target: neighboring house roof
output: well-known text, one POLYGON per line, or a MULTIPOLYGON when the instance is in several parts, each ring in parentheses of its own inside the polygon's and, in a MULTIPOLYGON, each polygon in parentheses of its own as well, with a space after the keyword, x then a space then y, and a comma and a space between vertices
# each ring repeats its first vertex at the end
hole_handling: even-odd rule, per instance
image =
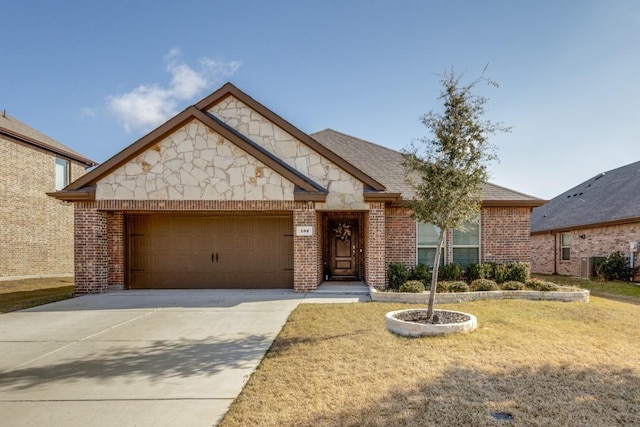
MULTIPOLYGON (((310 135, 316 140, 364 172, 383 184, 389 192, 401 193, 403 199, 411 199, 415 194, 412 188, 405 180, 402 164, 402 153, 331 129, 327 129, 310 135)), ((544 200, 490 183, 485 183, 483 190, 483 206, 526 206, 533 207, 543 205, 544 200)))
POLYGON ((97 163, 83 156, 75 151, 46 135, 34 129, 4 112, 0 117, 0 133, 19 140, 26 143, 42 148, 53 153, 82 163, 88 167, 97 165, 97 163))
POLYGON ((593 227, 633 222, 640 222, 640 161, 602 173, 557 196, 544 205, 534 210, 531 217, 531 233, 543 233, 555 231, 566 231, 572 229, 593 227))

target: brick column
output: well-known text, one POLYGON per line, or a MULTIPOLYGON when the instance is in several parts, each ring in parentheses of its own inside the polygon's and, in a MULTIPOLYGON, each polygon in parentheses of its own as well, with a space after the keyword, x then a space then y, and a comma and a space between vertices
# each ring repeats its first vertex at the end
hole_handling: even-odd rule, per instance
POLYGON ((296 202, 293 214, 294 238, 293 236, 294 258, 294 291, 299 292, 304 292, 316 289, 318 284, 318 278, 320 274, 318 270, 318 242, 317 233, 318 233, 315 208, 313 202, 296 202), (312 226, 314 230, 314 236, 296 236, 295 230, 297 226, 312 226))
POLYGON ((124 244, 125 240, 124 231, 124 212, 107 212, 108 229, 108 254, 109 258, 108 269, 108 284, 124 286, 124 277, 125 263, 124 256, 125 248, 124 244))
POLYGON ((365 261, 365 277, 366 283, 370 286, 378 288, 382 288, 386 286, 385 243, 385 208, 384 203, 370 203, 370 209, 368 214, 366 232, 367 234, 365 244, 366 248, 365 261))
POLYGON ((95 210, 95 204, 91 202, 80 202, 75 204, 74 215, 74 229, 75 287, 75 294, 101 293, 108 291, 108 252, 107 213, 95 210))

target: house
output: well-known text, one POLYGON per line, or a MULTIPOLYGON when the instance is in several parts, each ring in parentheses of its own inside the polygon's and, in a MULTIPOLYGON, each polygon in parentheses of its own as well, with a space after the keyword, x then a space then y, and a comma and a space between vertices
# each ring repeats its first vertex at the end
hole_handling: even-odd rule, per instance
POLYGON ((0 280, 52 276, 73 276, 73 249, 74 245, 73 228, 74 213, 72 205, 48 197, 47 193, 61 189, 84 174, 87 167, 94 166, 94 162, 9 115, 5 111, 0 114, 0 193, 3 202, 0 206, 0 280))
POLYGON ((635 266, 640 265, 640 258, 638 254, 640 238, 640 161, 619 168, 599 174, 554 198, 544 205, 534 210, 531 217, 532 272, 588 277, 593 274, 593 257, 603 257, 620 250, 633 261, 635 266))
MULTIPOLYGON (((191 106, 53 196, 75 204, 76 226, 76 292, 81 293, 107 292, 109 285, 123 285, 128 289, 161 288, 292 288, 297 291, 313 290, 325 280, 362 280, 374 287, 384 287, 387 263, 402 262, 412 266, 433 252, 433 226, 414 222, 403 201, 411 197, 411 189, 404 183, 400 153, 332 130, 306 134, 228 82, 196 105, 191 106)), ((542 204, 542 200, 487 183, 480 221, 466 233, 450 232, 445 256, 451 261, 530 260, 529 230, 531 209, 542 204)))

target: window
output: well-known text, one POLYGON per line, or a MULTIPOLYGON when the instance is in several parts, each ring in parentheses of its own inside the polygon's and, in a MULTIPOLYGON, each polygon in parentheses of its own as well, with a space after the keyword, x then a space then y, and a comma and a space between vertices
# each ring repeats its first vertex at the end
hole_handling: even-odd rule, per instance
MULTIPOLYGON (((439 237, 438 229, 433 224, 427 223, 417 223, 417 262, 433 268, 434 259, 439 237)), ((444 249, 443 247, 440 260, 440 265, 444 265, 444 249)))
POLYGON ((55 189, 60 190, 67 186, 69 183, 70 170, 69 167, 69 161, 61 158, 56 158, 55 163, 55 189))
POLYGON ((561 236, 561 260, 570 260, 570 255, 571 249, 570 251, 571 243, 571 235, 567 233, 562 233, 561 236))
POLYGON ((453 245, 453 262, 459 264, 464 268, 471 263, 479 263, 480 258, 479 254, 480 244, 480 232, 479 221, 474 221, 472 222, 466 222, 463 227, 466 231, 456 230, 453 231, 453 237, 452 241, 453 245))

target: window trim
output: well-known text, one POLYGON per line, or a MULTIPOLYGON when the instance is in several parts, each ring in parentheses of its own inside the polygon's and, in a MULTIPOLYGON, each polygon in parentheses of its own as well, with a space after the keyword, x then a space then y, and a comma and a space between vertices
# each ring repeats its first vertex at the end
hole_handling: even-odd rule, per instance
POLYGON ((478 245, 456 245, 454 242, 454 233, 452 230, 451 237, 451 262, 455 262, 454 255, 454 249, 459 248, 466 248, 477 249, 478 261, 476 262, 481 263, 481 244, 482 240, 481 219, 479 214, 477 219, 478 231, 478 245))
POLYGON ((572 234, 570 233, 561 233, 559 237, 560 239, 560 260, 563 261, 571 261, 571 252, 572 234), (568 236, 568 245, 564 245, 564 236, 568 236), (565 249, 567 249, 567 253, 568 253, 567 257, 565 259, 565 249))
MULTIPOLYGON (((455 262, 453 258, 453 248, 470 248, 477 249, 478 253, 478 262, 482 262, 482 228, 481 213, 477 219, 478 225, 478 245, 454 245, 453 240, 453 230, 445 230, 441 231, 449 234, 445 239, 442 250, 441 259, 441 266, 451 262, 455 262), (451 249, 449 254, 449 249, 451 249)), ((420 245, 418 235, 421 222, 416 220, 415 223, 416 237, 415 258, 416 266, 419 262, 419 249, 435 249, 438 245, 420 245)))
POLYGON ((71 164, 69 160, 61 157, 56 157, 54 164, 54 187, 56 191, 61 190, 68 186, 71 181, 71 164), (64 167, 64 178, 61 186, 59 186, 58 175, 58 166, 64 167))

